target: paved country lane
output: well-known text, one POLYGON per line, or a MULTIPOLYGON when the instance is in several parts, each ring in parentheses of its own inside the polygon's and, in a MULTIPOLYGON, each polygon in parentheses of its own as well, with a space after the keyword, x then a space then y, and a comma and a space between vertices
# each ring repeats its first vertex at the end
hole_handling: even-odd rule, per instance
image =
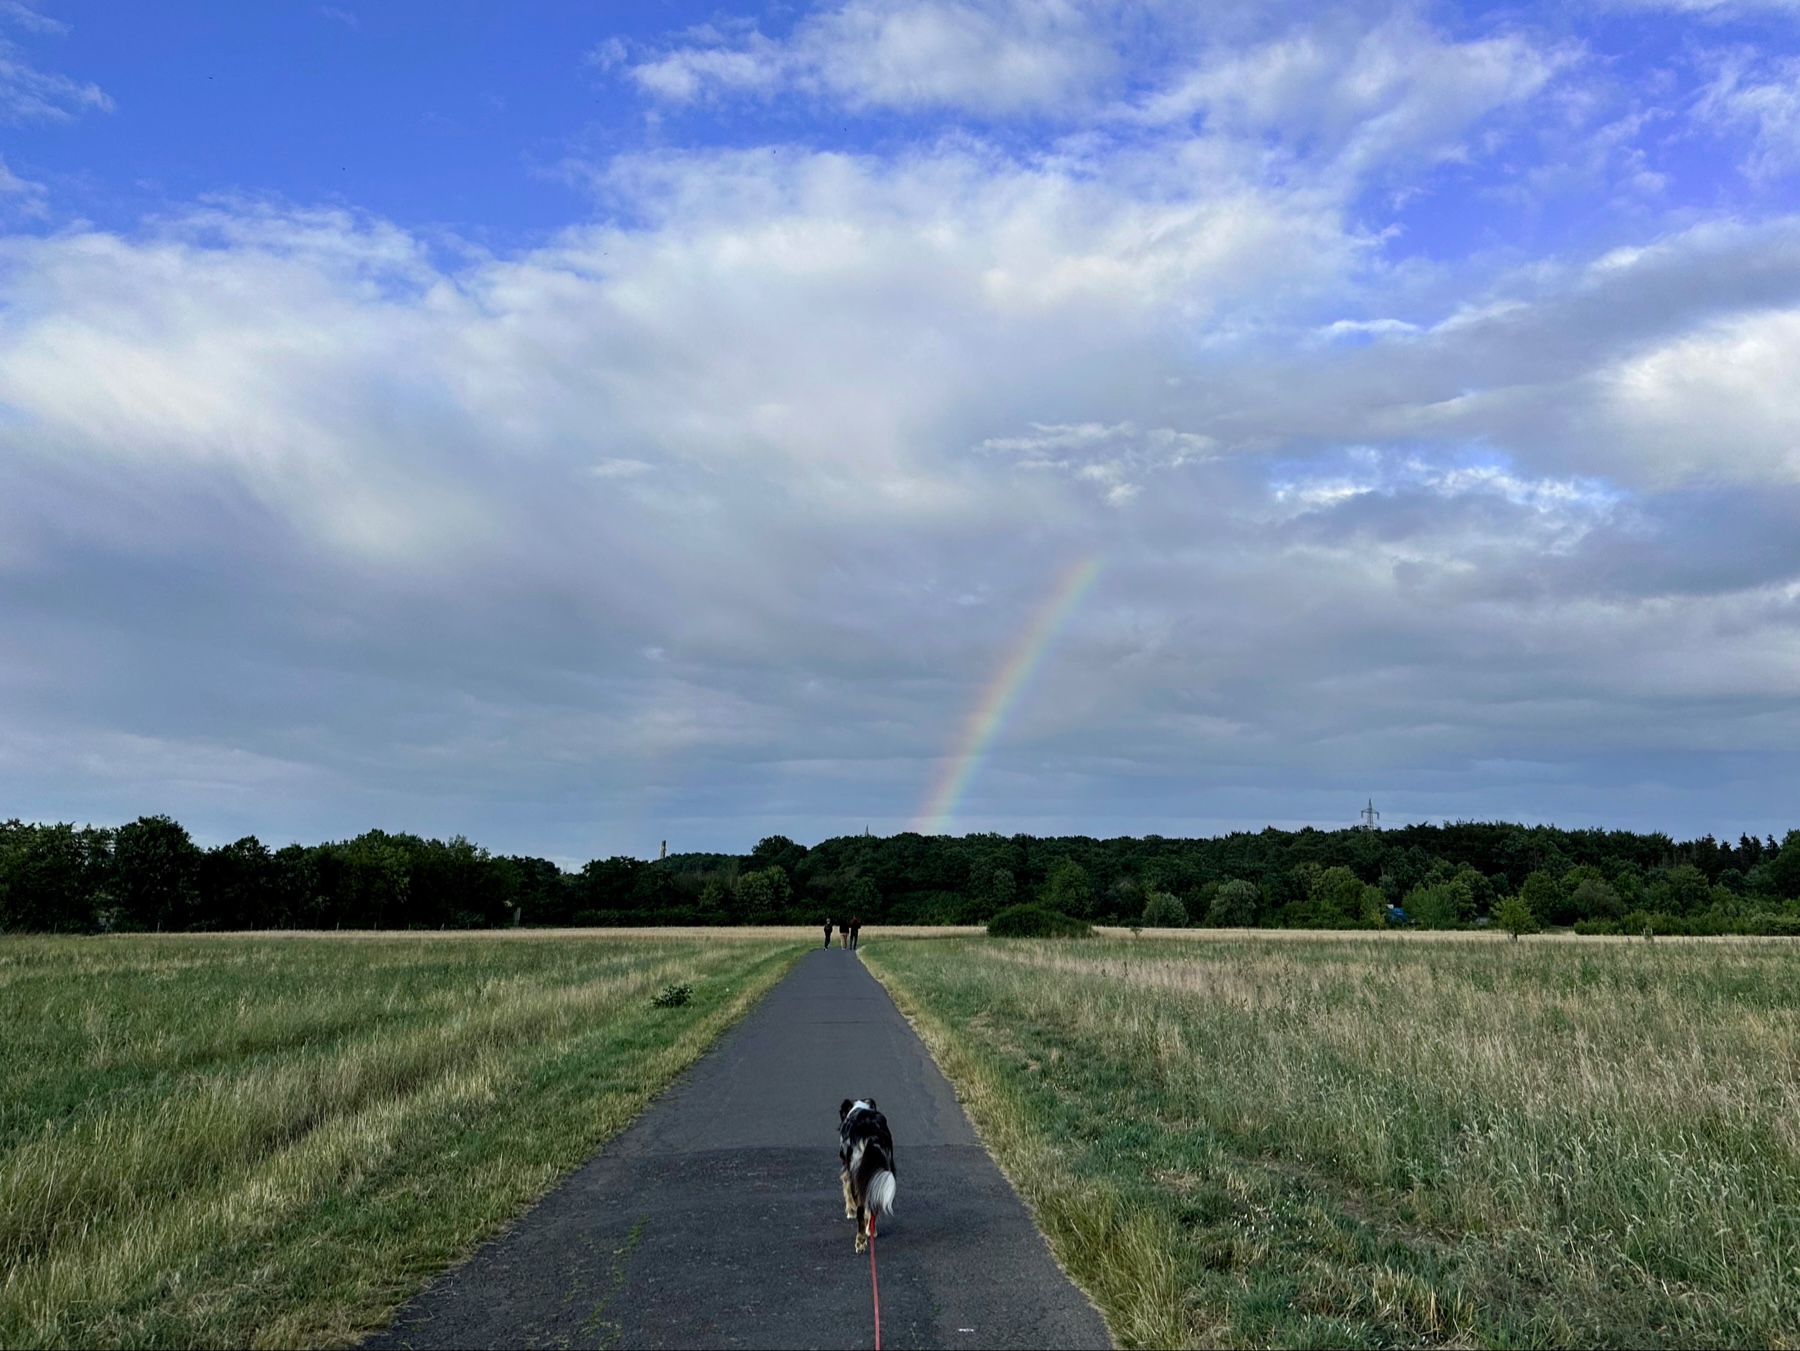
POLYGON ((509 1229, 413 1300, 368 1347, 868 1347, 872 1340, 868 1261, 853 1252, 853 1223, 843 1219, 835 1150, 838 1103, 845 1097, 875 1096, 894 1133, 899 1181, 897 1206, 878 1240, 884 1347, 1109 1347, 1100 1316, 1059 1270, 1022 1204, 986 1153, 924 1046, 853 952, 814 950, 633 1124, 509 1229))

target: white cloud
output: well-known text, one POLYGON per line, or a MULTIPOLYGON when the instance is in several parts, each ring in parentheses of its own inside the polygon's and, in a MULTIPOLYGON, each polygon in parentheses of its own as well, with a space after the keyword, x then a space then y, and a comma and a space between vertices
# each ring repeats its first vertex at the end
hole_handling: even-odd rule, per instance
POLYGON ((30 32, 51 35, 59 35, 68 32, 67 25, 44 14, 21 0, 0 0, 0 18, 12 23, 30 32))
POLYGON ((1750 312, 1710 323, 1618 363, 1601 375, 1608 414, 1672 475, 1751 483, 1786 482, 1800 484, 1800 382, 1796 369, 1796 352, 1800 352, 1800 307, 1750 312))
POLYGON ((1019 435, 986 438, 977 449, 988 454, 1009 456, 1022 470, 1060 472, 1079 482, 1095 485, 1109 504, 1121 508, 1137 498, 1150 480, 1211 458, 1218 445, 1212 437, 1169 428, 1141 429, 1129 421, 1111 425, 1095 423, 1051 425, 1035 424, 1019 435))
POLYGON ((1625 10, 1658 10, 1697 15, 1713 19, 1728 19, 1771 12, 1782 13, 1800 10, 1800 0, 1608 0, 1607 7, 1625 10))
POLYGON ((589 471, 596 478, 629 478, 654 471, 655 466, 645 461, 627 458, 605 458, 594 464, 589 471))
MULTIPOLYGON (((28 60, 17 44, 0 35, 0 122, 67 121, 85 111, 112 111, 113 100, 93 82, 83 82, 58 73, 41 70, 28 60)), ((17 17, 17 13, 36 13, 21 6, 10 17, 17 17)), ((41 27, 36 31, 58 31, 41 27)))
POLYGON ((786 81, 790 63, 784 48, 753 31, 731 40, 709 28, 690 35, 692 44, 630 67, 631 78, 645 93, 674 102, 690 102, 711 91, 770 93, 786 81))
POLYGON ((1697 107, 1698 116, 1718 129, 1749 129, 1753 139, 1752 148, 1742 166, 1746 174, 1756 179, 1771 179, 1800 169, 1800 60, 1790 58, 1761 62, 1748 53, 1737 53, 1721 62, 1715 78, 1706 89, 1697 107))
POLYGON ((709 26, 689 32, 681 44, 631 67, 631 78, 647 93, 674 102, 690 102, 713 93, 769 93, 789 87, 830 96, 853 108, 956 108, 1003 114, 1048 109, 1081 97, 1116 63, 1109 48, 1094 32, 1086 14, 1065 0, 1006 0, 987 4, 955 0, 849 0, 803 19, 789 38, 778 42, 753 29, 728 33, 709 26))
POLYGON ((820 17, 804 31, 801 42, 812 77, 851 104, 900 108, 957 107, 1004 113, 1053 107, 1084 95, 1115 63, 1080 8, 1063 0, 1011 0, 1003 4, 919 3, 915 0, 852 0, 820 17))
POLYGON ((1472 123, 1496 109, 1529 101, 1572 58, 1569 52, 1541 47, 1519 34, 1454 41, 1406 15, 1369 28, 1342 19, 1310 22, 1274 40, 1246 49, 1228 48, 1206 55, 1189 71, 1136 105, 1129 115, 1156 126, 1202 119, 1215 130, 1253 137, 1273 135, 1294 150, 1316 160, 1336 161, 1350 174, 1398 160, 1420 165, 1465 154, 1464 139, 1472 123))
POLYGON ((46 211, 46 193, 42 184, 18 177, 0 156, 0 209, 7 209, 26 216, 43 216, 46 211))
POLYGON ((625 65, 629 58, 629 49, 621 38, 614 36, 600 43, 588 53, 587 59, 590 64, 603 71, 611 71, 625 65))

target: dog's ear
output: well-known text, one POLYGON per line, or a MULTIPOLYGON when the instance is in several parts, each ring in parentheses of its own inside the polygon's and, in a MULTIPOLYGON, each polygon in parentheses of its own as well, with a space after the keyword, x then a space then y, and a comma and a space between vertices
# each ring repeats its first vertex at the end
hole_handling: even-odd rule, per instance
POLYGON ((873 1111, 877 1110, 877 1102, 872 1098, 865 1100, 870 1111, 873 1111))
POLYGON ((852 1100, 846 1099, 842 1101, 840 1108, 840 1121, 842 1121, 848 1114, 853 1105, 852 1100))

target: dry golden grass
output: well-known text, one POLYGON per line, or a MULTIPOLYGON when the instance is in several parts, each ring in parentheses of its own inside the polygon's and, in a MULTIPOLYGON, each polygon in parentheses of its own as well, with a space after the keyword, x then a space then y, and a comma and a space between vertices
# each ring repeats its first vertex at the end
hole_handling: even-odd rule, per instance
MULTIPOLYGON (((468 929, 449 929, 406 931, 378 930, 266 930, 208 934, 166 935, 170 941, 211 940, 217 941, 306 939, 339 942, 388 942, 396 939, 486 943, 497 941, 535 942, 604 939, 684 939, 808 942, 822 942, 822 924, 807 926, 671 926, 468 929)), ((879 935, 893 937, 943 937, 983 935, 986 928, 977 925, 903 926, 862 926, 862 940, 879 935)), ((158 936, 138 934, 120 938, 116 941, 159 942, 158 936)))
POLYGON ((867 956, 914 1017, 1073 1272, 1094 1292, 1123 1343, 1793 1344, 1800 1336, 1800 957, 1788 940, 1604 943, 1566 939, 1516 943, 1487 935, 1314 937, 1185 934, 1169 941, 886 943, 867 956))
POLYGON ((0 940, 0 1180, 0 1345, 306 1345, 351 1343, 441 1267, 516 1212, 627 1122, 784 971, 801 948, 789 935, 625 936, 588 930, 559 935, 465 935, 190 936, 0 940), (676 980, 693 984, 695 1002, 679 1010, 653 1009, 650 996, 676 980))
MULTIPOLYGON (((1389 946, 1415 944, 1488 944, 1513 942, 1511 935, 1497 928, 1448 930, 1398 929, 1381 930, 1225 928, 1141 928, 1135 934, 1128 926, 1094 925, 1095 934, 1106 938, 1191 942, 1248 941, 1262 943, 1321 943, 1370 942, 1389 946)), ((1517 942, 1532 945, 1631 944, 1645 941, 1639 935, 1576 935, 1565 930, 1522 935, 1517 942)), ((1696 944, 1767 943, 1767 937, 1747 935, 1694 936, 1666 935, 1655 938, 1653 943, 1696 944)))

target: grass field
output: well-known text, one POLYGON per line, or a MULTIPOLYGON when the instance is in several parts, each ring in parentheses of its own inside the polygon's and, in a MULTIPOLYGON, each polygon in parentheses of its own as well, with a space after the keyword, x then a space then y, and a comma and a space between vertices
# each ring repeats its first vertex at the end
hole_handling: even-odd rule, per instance
POLYGON ((0 939, 0 1346, 331 1345, 349 1342, 614 1134, 785 971, 808 939, 801 931, 707 932, 706 936, 565 933, 0 939), (691 1004, 654 1009, 653 994, 676 982, 692 983, 691 1004))
POLYGON ((1447 936, 1419 943, 1394 934, 1288 941, 1251 934, 1171 940, 865 942, 865 957, 918 1026, 1071 1272, 1097 1299, 1125 1345, 1800 1345, 1800 952, 1787 940, 1723 939, 1683 943, 1447 936))

